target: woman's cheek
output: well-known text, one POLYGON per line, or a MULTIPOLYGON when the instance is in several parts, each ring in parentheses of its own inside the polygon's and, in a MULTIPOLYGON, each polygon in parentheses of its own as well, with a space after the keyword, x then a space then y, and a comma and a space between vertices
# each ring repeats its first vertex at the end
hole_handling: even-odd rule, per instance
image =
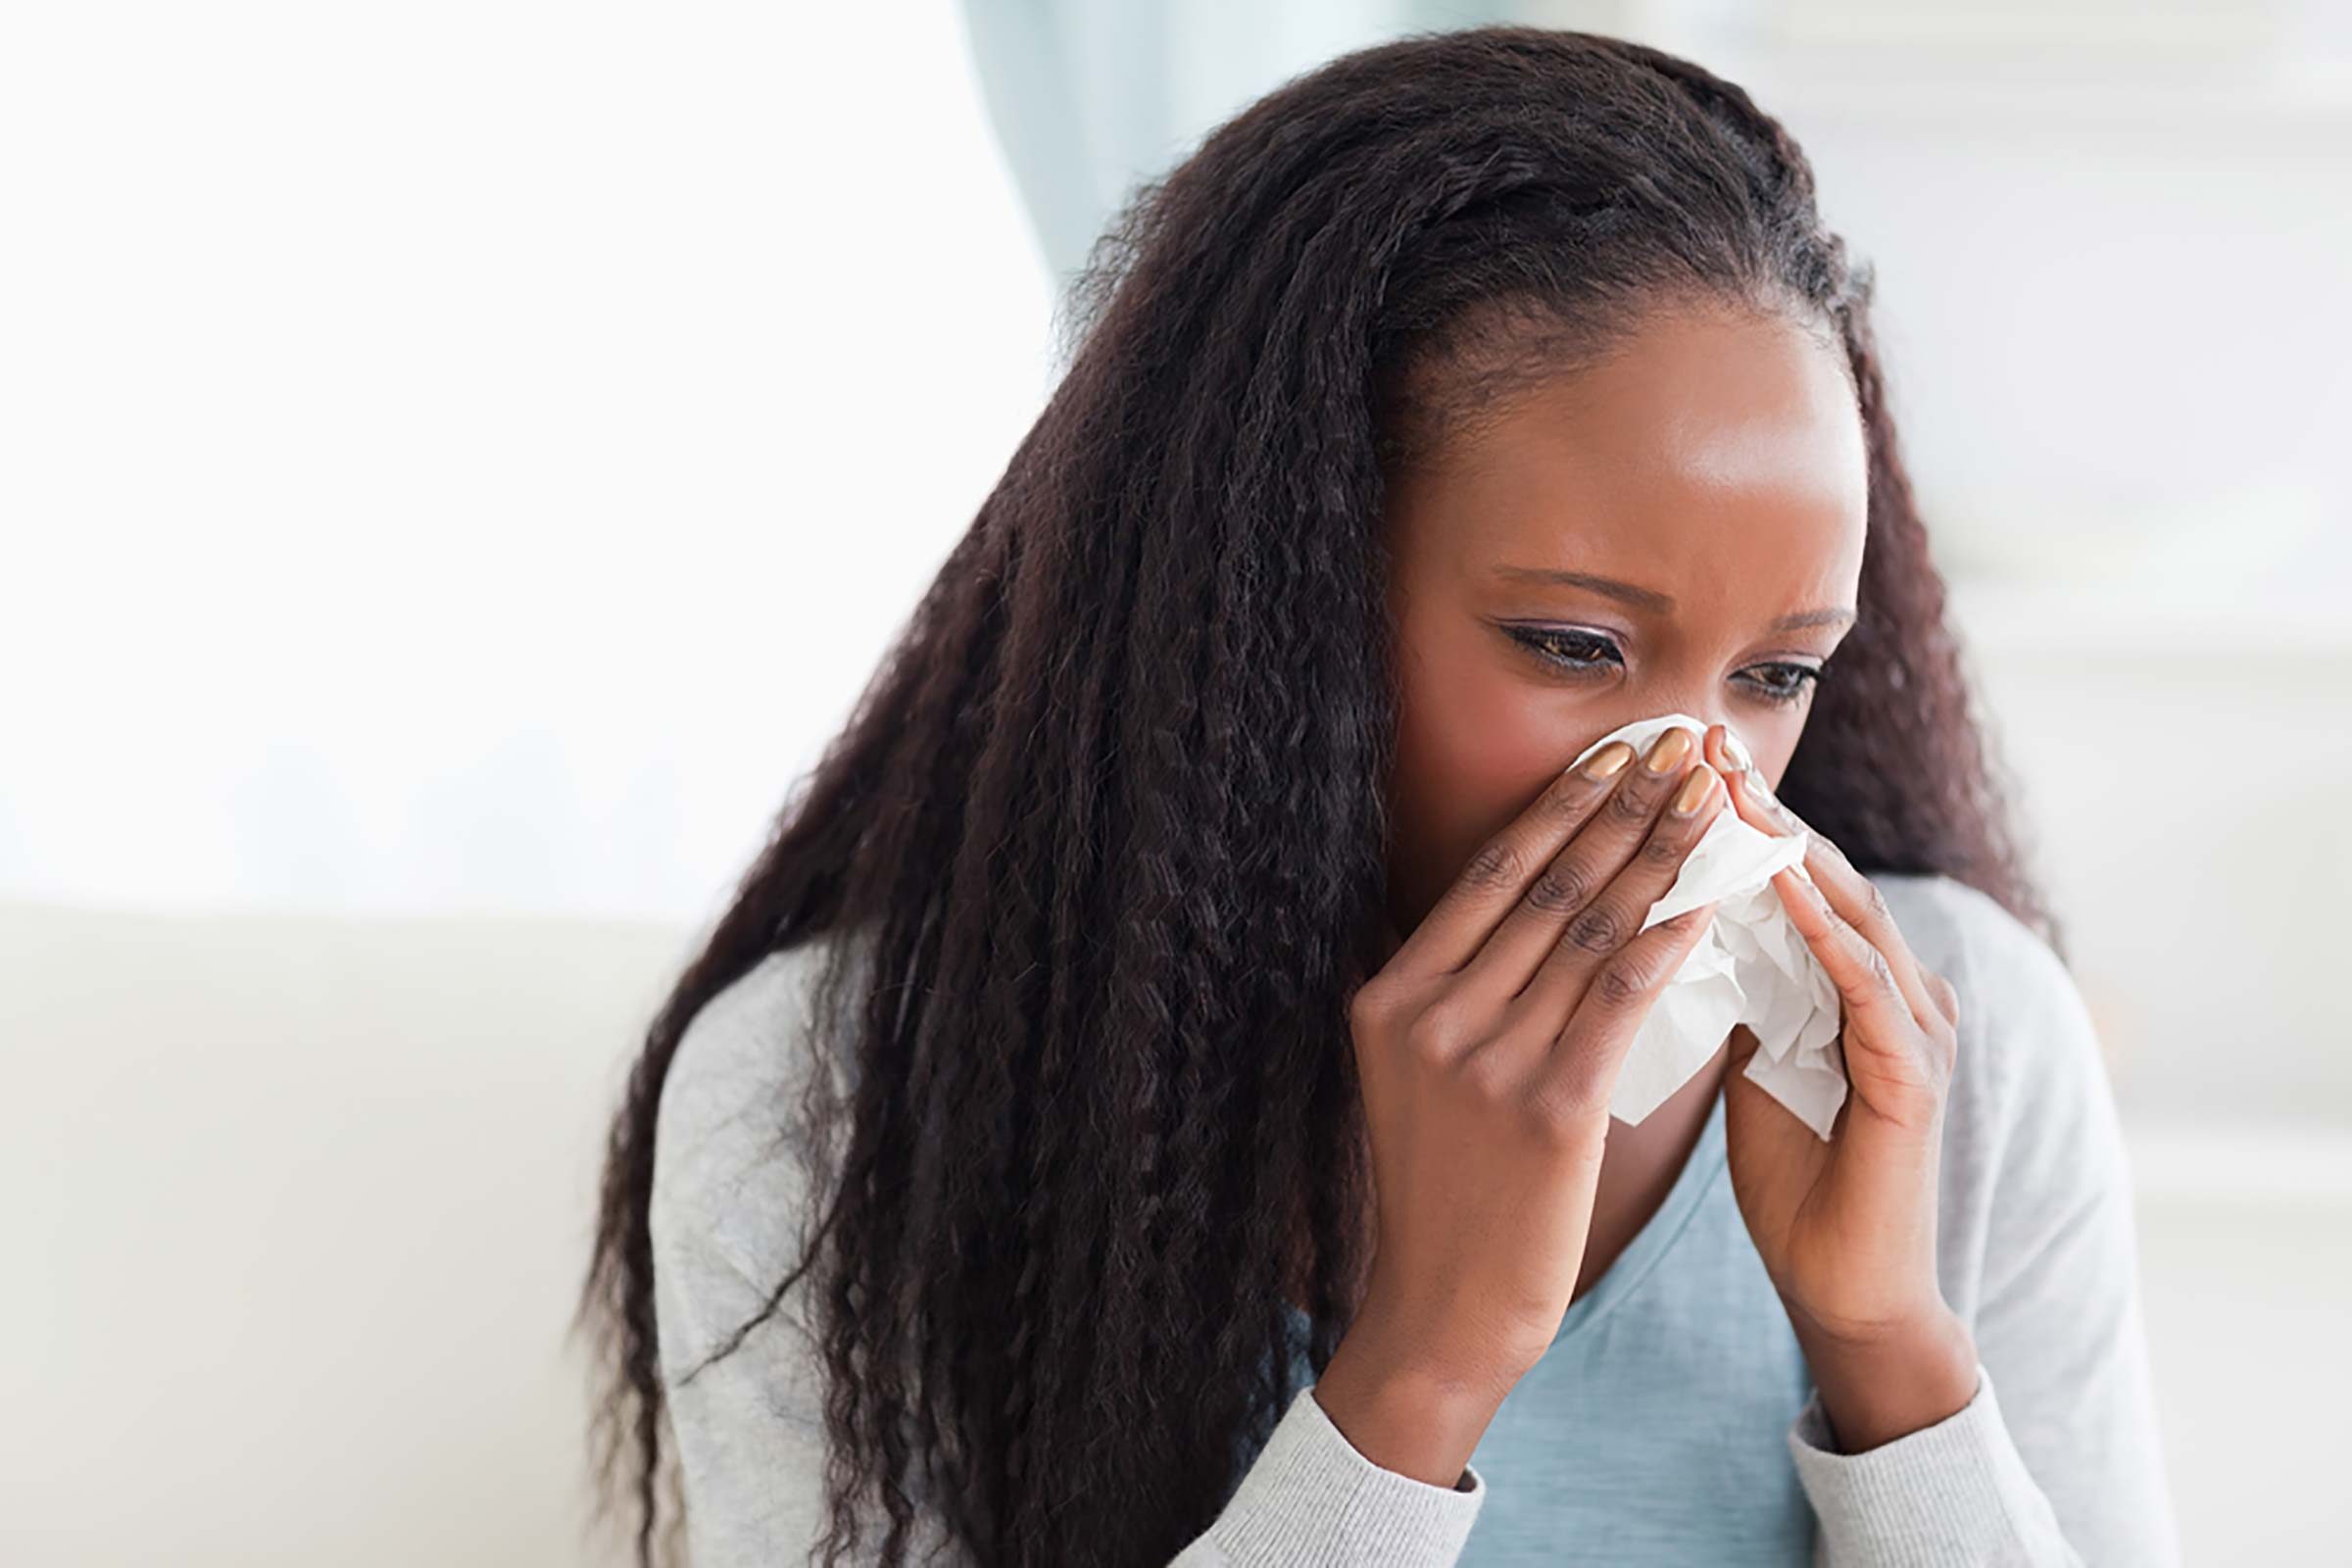
POLYGON ((1516 818, 1577 754, 1582 742, 1542 721, 1521 693, 1465 683, 1443 698, 1433 692, 1405 705, 1400 714, 1398 789, 1395 811, 1410 895, 1421 905, 1432 904, 1477 850, 1516 818))

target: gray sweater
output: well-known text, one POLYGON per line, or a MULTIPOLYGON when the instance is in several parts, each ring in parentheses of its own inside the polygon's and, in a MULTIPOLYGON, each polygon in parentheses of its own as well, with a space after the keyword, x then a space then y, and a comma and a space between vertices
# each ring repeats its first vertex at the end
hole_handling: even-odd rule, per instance
MULTIPOLYGON (((1920 961, 1951 980, 1961 996, 1960 1045, 1946 1119, 1937 1255, 1944 1296, 1976 1335, 1982 1365, 1977 1396, 1951 1418, 1860 1454, 1838 1453, 1815 1399, 1785 1432, 1788 1459, 1815 1516, 1814 1565, 2174 1565, 2179 1556, 2159 1450, 2138 1293, 2129 1176, 2097 1039, 2074 980, 2050 949, 1986 896, 1948 878, 1876 875, 1920 961)), ((682 1042, 660 1106, 652 1220, 660 1343, 682 1470, 690 1546, 698 1568, 800 1563, 823 1531, 823 1390, 802 1289, 728 1356, 684 1379, 684 1371, 756 1310, 799 1255, 807 1220, 795 1156, 775 1144, 778 1107, 796 1104, 801 1072, 811 1059, 805 991, 817 949, 772 954, 699 1012, 682 1042)), ((1491 1488, 1475 1462, 1452 1490, 1380 1468, 1353 1447, 1306 1387, 1295 1397, 1220 1515, 1170 1565, 1375 1564, 1436 1568, 1461 1561, 1491 1488)), ((914 1558, 944 1543, 934 1515, 923 1514, 914 1558)))

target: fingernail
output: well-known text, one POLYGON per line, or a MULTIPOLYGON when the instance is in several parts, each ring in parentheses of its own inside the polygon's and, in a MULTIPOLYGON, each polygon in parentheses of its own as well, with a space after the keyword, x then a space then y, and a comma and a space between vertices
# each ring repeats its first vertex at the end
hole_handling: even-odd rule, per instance
POLYGON ((1694 767, 1672 802, 1672 810, 1678 814, 1687 815, 1696 810, 1699 806, 1710 795, 1716 774, 1702 762, 1694 767))
POLYGON ((1612 741, 1584 764, 1582 771, 1588 778, 1604 779, 1612 776, 1630 760, 1634 754, 1633 749, 1624 741, 1612 741))
POLYGON ((1752 767, 1752 760, 1743 743, 1735 732, 1726 727, 1723 735, 1722 748, 1729 769, 1734 772, 1746 772, 1752 767))
POLYGON ((1668 729, 1653 744, 1645 765, 1652 773, 1665 773, 1680 763, 1691 745, 1690 733, 1687 728, 1678 725, 1668 729))

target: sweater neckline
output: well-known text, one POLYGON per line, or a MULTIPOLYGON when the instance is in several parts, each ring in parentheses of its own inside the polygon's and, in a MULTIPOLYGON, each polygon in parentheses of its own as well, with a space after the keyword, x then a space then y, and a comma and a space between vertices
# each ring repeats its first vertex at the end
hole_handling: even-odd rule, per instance
POLYGON ((1700 1207, 1709 1188, 1725 1165, 1725 1094, 1719 1083, 1697 1138, 1663 1200, 1587 1293, 1571 1301, 1551 1345, 1555 1347, 1579 1335, 1590 1333, 1664 1260, 1700 1207))

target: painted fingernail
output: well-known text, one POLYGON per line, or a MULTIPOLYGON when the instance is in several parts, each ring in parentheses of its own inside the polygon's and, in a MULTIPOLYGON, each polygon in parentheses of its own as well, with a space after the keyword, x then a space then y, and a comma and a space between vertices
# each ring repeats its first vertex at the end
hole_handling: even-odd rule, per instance
POLYGON ((1669 729, 1654 742, 1645 763, 1647 770, 1654 773, 1663 773, 1670 770, 1680 762, 1690 748, 1690 735, 1688 729, 1679 725, 1669 729))
POLYGON ((1628 763, 1634 756, 1633 747, 1622 741, 1612 741, 1585 763, 1581 771, 1589 778, 1603 779, 1611 777, 1628 763))
POLYGON ((1711 793, 1716 774, 1703 762, 1694 767, 1671 803, 1674 813, 1685 815, 1692 813, 1711 793))

